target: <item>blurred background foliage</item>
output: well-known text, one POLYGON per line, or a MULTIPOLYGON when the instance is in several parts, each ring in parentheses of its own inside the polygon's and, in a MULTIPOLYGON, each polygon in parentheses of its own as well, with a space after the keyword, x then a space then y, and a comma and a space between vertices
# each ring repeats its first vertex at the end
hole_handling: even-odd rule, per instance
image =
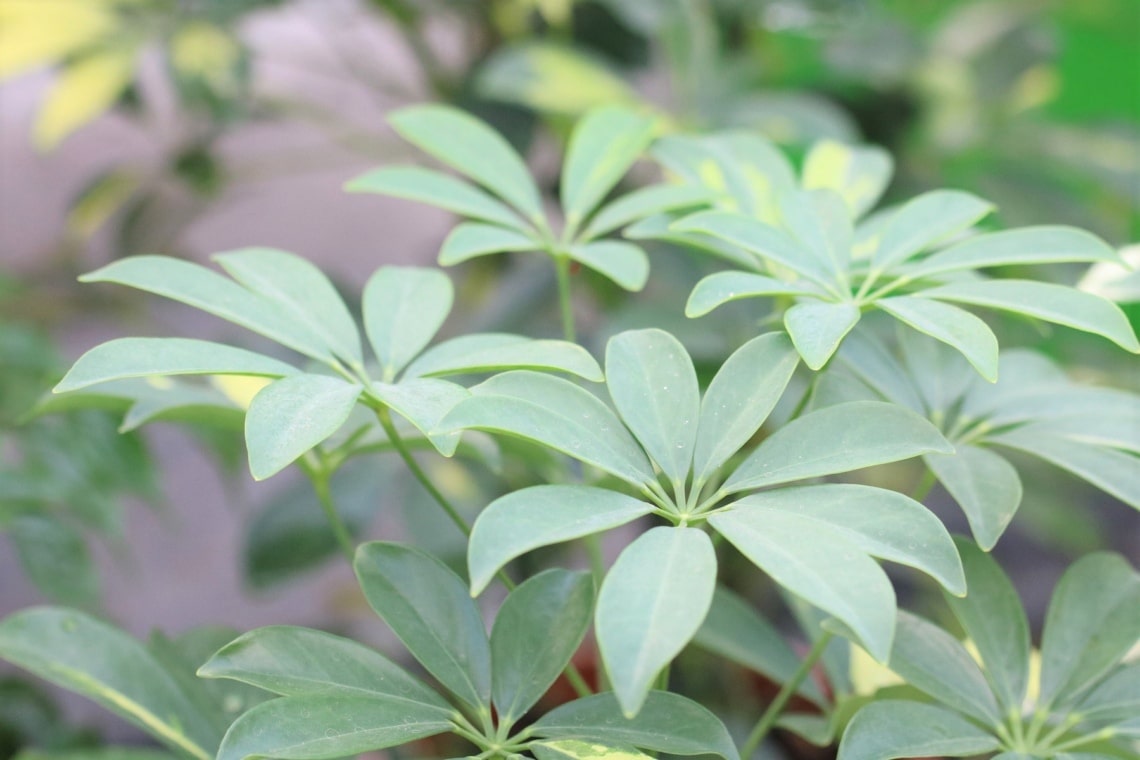
MULTIPOLYGON (((62 371, 58 339, 95 315, 139 328, 148 318, 140 300, 79 288, 73 279, 106 257, 151 252, 201 256, 185 239, 188 226, 263 173, 225 149, 225 139, 263 124, 301 123, 324 132, 337 146, 373 163, 408 154, 384 124, 353 122, 302 87, 286 92, 261 86, 266 60, 289 57, 269 39, 251 40, 251 24, 299 10, 326 21, 327 77, 338 79, 360 100, 379 99, 385 108, 426 100, 445 100, 477 112, 530 154, 545 189, 557 189, 555 151, 575 119, 591 107, 614 102, 642 104, 677 131, 745 130, 765 134, 799 161, 809 143, 821 138, 883 145, 896 165, 886 204, 938 186, 967 188, 999 206, 999 225, 1070 224, 1090 229, 1120 248, 1140 240, 1140 2, 1123 0, 335 0, 0 0, 0 94, 33 72, 50 71, 26 144, 49 154, 98 119, 119 119, 156 138, 157 155, 108 162, 90 176, 58 224, 57 244, 18 269, 0 259, 0 523, 27 577, 46 598, 97 608, 101 597, 90 548, 93 539, 128 555, 122 539, 127 505, 162 503, 162 490, 144 436, 117 433, 119 412, 155 394, 144 382, 92 401, 83 410, 48 404, 29 414, 62 371), (356 36, 374 26, 393 49, 362 50, 356 36), (160 131, 154 114, 160 106, 173 108, 176 118, 160 131), (387 66, 396 57, 415 65, 387 66)), ((655 324, 678 334, 707 376, 756 327, 745 308, 728 307, 700 321, 684 319, 681 304, 710 263, 658 244, 647 291, 631 296, 588 272, 577 272, 583 340, 595 352, 617 331, 655 324)), ((1013 530, 997 552, 1030 587, 1043 549, 1060 562, 1103 545, 1127 551, 1136 546, 1135 514, 1054 470, 1037 467, 1013 530)), ((333 558, 337 546, 304 480, 260 502, 244 529, 242 566, 248 589, 266 593, 333 558)), ((465 264, 450 330, 504 330, 556 335, 552 273, 522 256, 465 264)), ((465 544, 421 505, 428 497, 387 454, 381 468, 350 462, 331 482, 351 531, 366 535, 384 504, 396 511, 383 519, 431 550, 458 560, 465 544)), ((447 494, 473 512, 505 489, 526 486, 563 462, 529 460, 507 451, 424 461, 447 494)), ((81 745, 91 736, 60 729, 50 699, 18 679, 0 680, 0 758, 31 742, 47 750, 81 745)), ((1132 357, 1065 330, 1047 334, 1011 321, 1002 330, 1072 367, 1080 379, 1140 390, 1132 357)), ((175 390, 196 413, 195 437, 232 477, 242 471, 238 426, 250 389, 180 385, 175 390)), ((1085 273, 1084 286, 1120 300, 1138 327, 1140 294, 1135 269, 1085 273)), ((741 680, 711 671, 697 653, 680 671, 696 684, 739 697, 741 680)), ((311 167, 313 157, 284 155, 274 161, 274 177, 311 167)), ((1030 612, 1040 618, 1051 581, 1030 593, 1030 612)), ((771 591, 743 586, 753 599, 772 605, 771 591)), ((1053 277, 1073 283, 1083 272, 1061 266, 1053 277)), ((345 294, 356 299, 362 283, 345 282, 345 294)), ((437 251, 423 249, 412 256, 427 264, 437 251)), ((915 474, 903 467, 896 476, 905 484, 915 474)))

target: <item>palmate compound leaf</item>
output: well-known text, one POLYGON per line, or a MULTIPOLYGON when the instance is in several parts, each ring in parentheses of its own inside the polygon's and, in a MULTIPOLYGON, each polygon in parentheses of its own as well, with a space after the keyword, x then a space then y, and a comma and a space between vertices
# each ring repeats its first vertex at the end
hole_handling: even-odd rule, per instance
POLYGON ((763 286, 726 291, 703 280, 693 292, 687 314, 695 317, 738 297, 791 294, 797 302, 785 312, 785 326, 810 368, 821 369, 858 320, 861 311, 880 308, 906 324, 961 351, 987 380, 996 378, 996 340, 985 322, 952 304, 965 304, 1015 312, 1104 336, 1130 351, 1140 351, 1140 345, 1120 310, 1111 302, 1064 286, 1020 280, 973 280, 948 282, 961 272, 1002 265, 1116 260, 1116 254, 1102 241, 1082 231, 1059 227, 1032 228, 982 235, 908 263, 985 213, 986 203, 964 193, 941 191, 922 196, 893 214, 876 216, 872 233, 862 229, 852 239, 843 214, 837 214, 826 190, 823 195, 784 193, 780 215, 763 221, 727 211, 701 211, 670 224, 677 242, 699 244, 693 235, 709 236, 758 257, 779 278, 763 286), (946 215, 933 223, 928 218, 934 213, 946 215))
POLYGON ((668 692, 652 691, 646 696, 643 707, 634 718, 620 718, 620 706, 614 693, 603 693, 576 700, 555 709, 540 718, 533 726, 534 736, 550 739, 573 739, 636 747, 640 749, 677 755, 715 754, 727 760, 739 760, 739 754, 729 733, 720 719, 700 704, 679 695, 668 692))
POLYGON ((199 760, 211 760, 214 756, 224 728, 196 702, 143 645, 119 630, 77 611, 59 608, 42 607, 24 610, 0 621, 0 657, 58 685, 85 696, 147 731, 166 746, 199 760))
POLYGON ((466 584, 439 560, 423 551, 397 543, 371 542, 358 546, 354 566, 362 589, 369 603, 425 669, 457 697, 474 710, 488 709, 491 697, 491 653, 488 638, 480 612, 468 594, 466 584))
POLYGON ((622 552, 602 583, 595 617, 598 645, 622 712, 628 719, 638 714, 658 674, 687 644, 700 626, 711 603, 715 586, 717 566, 716 555, 708 535, 699 529, 680 527, 655 527, 641 535, 622 552))

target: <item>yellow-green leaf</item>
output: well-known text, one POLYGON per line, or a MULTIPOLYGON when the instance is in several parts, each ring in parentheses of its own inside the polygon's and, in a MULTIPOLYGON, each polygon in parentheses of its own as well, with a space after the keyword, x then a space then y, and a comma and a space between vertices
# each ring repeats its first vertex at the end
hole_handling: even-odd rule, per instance
POLYGON ((131 82, 137 50, 133 48, 108 49, 86 56, 62 72, 37 118, 33 132, 33 140, 40 150, 51 150, 72 133, 110 109, 131 82))

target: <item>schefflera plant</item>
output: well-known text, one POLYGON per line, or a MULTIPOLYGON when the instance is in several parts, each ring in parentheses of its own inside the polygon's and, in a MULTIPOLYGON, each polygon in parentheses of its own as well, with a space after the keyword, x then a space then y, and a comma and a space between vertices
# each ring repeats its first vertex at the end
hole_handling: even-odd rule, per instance
MULTIPOLYGON (((83 277, 86 282, 115 282, 179 301, 249 329, 309 358, 314 364, 301 368, 263 354, 215 342, 181 338, 121 338, 99 345, 82 355, 54 390, 59 393, 96 389, 106 383, 142 377, 190 375, 233 375, 269 378, 270 382, 250 400, 244 423, 251 474, 258 480, 272 476, 299 458, 314 481, 325 486, 330 473, 322 456, 312 451, 341 428, 359 403, 374 412, 378 423, 418 477, 423 475, 407 451, 392 414, 406 421, 446 457, 456 452, 459 435, 433 433, 443 415, 468 393, 462 385, 440 378, 516 368, 565 372, 591 381, 601 381, 601 369, 588 352, 574 344, 501 333, 473 334, 450 339, 428 348, 453 306, 453 285, 440 270, 411 267, 380 267, 365 285, 362 302, 364 328, 376 362, 366 364, 357 323, 332 284, 311 262, 281 250, 258 248, 219 254, 214 258, 233 279, 200 265, 168 257, 146 256, 126 258, 83 277)), ((461 519, 440 499, 460 528, 467 530, 461 519)))
POLYGON ((420 201, 452 212, 466 219, 451 231, 439 251, 439 264, 454 265, 476 257, 505 252, 542 252, 556 265, 565 337, 574 339, 568 271, 572 261, 588 267, 630 292, 643 289, 649 274, 649 259, 639 245, 606 237, 615 230, 647 216, 671 210, 700 206, 710 195, 705 188, 675 184, 644 186, 607 203, 607 197, 659 133, 658 118, 616 105, 593 110, 577 124, 569 140, 560 181, 561 221, 550 217, 543 206, 541 194, 523 160, 504 138, 488 125, 458 109, 442 105, 419 105, 399 110, 388 118, 401 137, 477 184, 437 171, 413 166, 380 167, 346 184, 349 192, 371 192, 420 201))
POLYGON ((897 492, 858 484, 794 484, 928 453, 953 450, 930 423, 898 405, 876 402, 843 404, 799 417, 775 431, 733 468, 725 466, 766 421, 799 362, 786 334, 774 333, 754 338, 729 357, 701 397, 692 361, 682 345, 665 331, 650 329, 621 333, 608 342, 605 359, 606 385, 615 408, 568 380, 526 371, 503 373, 479 385, 443 419, 440 430, 477 429, 527 438, 591 465, 621 481, 590 485, 554 484, 524 488, 493 501, 476 519, 469 542, 468 563, 472 593, 480 594, 503 564, 534 548, 588 536, 653 515, 664 523, 641 534, 621 553, 601 584, 595 621, 600 653, 624 714, 636 715, 661 672, 694 636, 710 608, 716 583, 717 559, 709 529, 730 542, 782 586, 833 616, 832 626, 884 661, 890 651, 896 606, 892 585, 873 557, 911 565, 931 575, 953 593, 965 593, 960 562, 942 523, 920 504, 897 492))
POLYGON ((450 732, 476 745, 481 758, 517 756, 527 750, 540 757, 577 757, 580 742, 603 745, 593 753, 621 750, 645 758, 632 747, 678 755, 715 754, 727 760, 739 760, 735 746, 722 721, 702 706, 680 695, 654 691, 636 719, 620 718, 613 693, 595 694, 561 705, 521 729, 518 725, 566 667, 588 628, 596 594, 590 574, 553 569, 539 573, 512 590, 498 610, 489 637, 480 610, 468 593, 466 583, 438 559, 416 548, 396 543, 372 542, 359 546, 353 566, 368 603, 445 692, 446 697, 375 651, 348 639, 306 628, 275 626, 251 631, 219 650, 198 672, 202 677, 233 679, 279 695, 240 715, 228 730, 217 753, 218 760, 272 757, 287 760, 328 760, 406 744, 411 741, 450 732))
POLYGON ((881 399, 910 408, 932 421, 955 447, 954 455, 928 454, 922 458, 928 469, 928 486, 937 480, 964 510, 977 544, 988 551, 996 544, 1022 502, 1022 478, 1005 452, 1019 453, 1061 468, 1139 510, 1140 504, 1140 396, 1118 389, 1075 382, 1058 365, 1042 354, 1026 349, 1011 349, 1001 352, 999 381, 985 382, 954 350, 910 331, 899 332, 896 350, 892 351, 873 332, 860 329, 848 337, 820 386, 810 408, 840 401, 881 399))
POLYGON ((721 190, 717 207, 674 220, 661 216, 645 220, 626 232, 633 238, 658 237, 728 258, 744 270, 715 273, 697 283, 686 306, 686 315, 698 318, 731 301, 760 297, 781 299, 777 314, 807 366, 822 369, 866 312, 877 310, 958 350, 986 380, 997 380, 999 342, 987 323, 961 306, 1003 311, 1101 335, 1135 354, 1140 346, 1124 313, 1111 301, 1067 286, 1027 279, 989 279, 979 271, 997 267, 1083 262, 1119 262, 1118 253, 1094 235, 1074 228, 1050 226, 967 234, 994 209, 987 201, 964 191, 939 189, 922 194, 904 204, 867 215, 889 180, 890 162, 876 149, 850 149, 833 142, 820 143, 809 152, 800 180, 782 154, 757 137, 727 136, 708 138, 667 137, 654 146, 653 155, 686 184, 721 190), (744 142, 748 150, 727 151, 717 147, 744 142))
POLYGON ((839 760, 886 760, 924 756, 965 757, 997 752, 993 760, 1105 760, 1135 756, 1140 730, 1140 662, 1126 658, 1140 640, 1140 575, 1120 555, 1104 552, 1088 555, 1074 563, 1060 579, 1048 607, 1039 654, 1032 650, 1029 624, 1014 587, 994 559, 966 540, 958 541, 970 593, 964 598, 947 597, 948 604, 968 637, 966 643, 926 619, 901 612, 889 667, 932 701, 880 699, 860 709, 846 729, 839 748, 839 760))

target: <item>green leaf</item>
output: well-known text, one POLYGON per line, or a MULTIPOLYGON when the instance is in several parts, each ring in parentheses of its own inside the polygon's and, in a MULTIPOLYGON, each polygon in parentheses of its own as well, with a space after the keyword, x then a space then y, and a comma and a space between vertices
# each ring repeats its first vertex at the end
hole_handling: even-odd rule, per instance
POLYGON ((189 305, 251 330, 321 362, 333 362, 334 358, 324 340, 281 305, 247 289, 211 270, 193 263, 163 256, 135 256, 122 259, 79 278, 83 282, 113 282, 160 295, 189 305))
POLYGON ((953 450, 934 426, 915 413, 893 404, 873 401, 856 401, 825 408, 797 418, 772 434, 731 475, 721 490, 728 493, 854 470, 901 460, 932 452, 949 453, 953 450))
POLYGON ((869 704, 861 709, 848 726, 840 743, 838 760, 893 760, 899 758, 939 756, 961 757, 978 755, 998 750, 1001 745, 998 739, 955 713, 937 706, 902 700, 884 700, 869 704))
POLYGON ((988 437, 989 442, 1017 449, 1055 465, 1072 473, 1135 508, 1140 510, 1140 480, 1136 476, 1138 457, 1110 448, 1092 446, 1055 435, 1044 425, 1029 425, 1004 433, 988 437))
POLYGON ((858 328, 847 336, 837 354, 840 360, 865 383, 874 389, 885 399, 919 412, 925 411, 925 405, 909 373, 884 345, 881 340, 868 330, 858 328))
POLYGON ((374 383, 368 391, 419 430, 443 456, 450 457, 455 453, 461 438, 461 431, 441 429, 441 422, 452 409, 470 396, 467 390, 452 382, 430 378, 418 378, 402 381, 397 384, 374 383))
POLYGON ((1077 712, 1099 722, 1122 721, 1127 720, 1140 713, 1140 662, 1132 662, 1118 668, 1092 689, 1076 708, 1077 712))
POLYGON ((946 706, 991 726, 1002 726, 1003 717, 981 669, 962 643, 941 628, 919 617, 900 610, 896 627, 895 640, 889 664, 890 668, 908 683, 946 706))
POLYGON ((89 605, 98 601, 100 593, 100 579, 82 533, 59 516, 18 515, 2 527, 8 534, 24 573, 40 592, 54 601, 74 605, 89 605))
POLYGON ((887 218, 872 259, 873 270, 883 271, 966 230, 993 211, 994 205, 972 194, 961 191, 940 189, 925 193, 910 200, 887 218))
POLYGON ((603 206, 591 219, 578 239, 591 240, 642 219, 655 215, 705 204, 711 200, 712 194, 703 188, 688 185, 658 184, 636 189, 603 206))
POLYGON ((670 231, 704 233, 742 248, 766 261, 770 260, 790 269, 805 278, 825 288, 830 285, 832 277, 820 260, 815 257, 790 236, 778 229, 753 219, 737 214, 719 211, 703 211, 683 218, 670 225, 670 231))
MULTIPOLYGON (((692 640, 695 645, 766 676, 778 684, 790 681, 800 666, 800 659, 780 633, 740 596, 724 587, 717 586, 707 617, 692 640)), ((796 692, 821 706, 827 703, 814 679, 805 679, 796 692)))
POLYGON ((590 624, 595 594, 591 574, 552 569, 532 577, 512 591, 498 611, 490 638, 493 668, 493 699, 501 721, 510 724, 524 715, 553 684, 579 646, 590 624))
POLYGON ((239 760, 268 757, 284 760, 330 760, 395 746, 450 731, 449 712, 437 707, 381 698, 337 695, 315 695, 274 699, 257 706, 240 716, 229 729, 218 752, 217 760, 239 760))
POLYGON ((146 730, 167 746, 201 760, 212 760, 221 737, 208 716, 202 713, 174 679, 142 645, 124 633, 77 611, 60 608, 41 607, 28 609, 10 616, 0 623, 0 657, 45 679, 88 698, 146 730))
POLYGON ((354 564, 357 576, 368 602, 421 664, 442 684, 466 704, 476 710, 489 708, 491 692, 491 654, 484 623, 478 609, 468 594, 466 584, 439 560, 420 550, 396 543, 370 542, 358 547, 354 564))
POLYGON ((858 147, 846 145, 833 140, 822 140, 813 145, 805 159, 802 181, 804 189, 828 189, 836 191, 843 198, 853 216, 857 218, 873 207, 887 186, 893 170, 893 161, 886 151, 877 147, 858 147))
POLYGON ((346 361, 359 365, 362 361, 361 342, 356 323, 334 286, 318 268, 301 257, 279 250, 264 248, 251 248, 217 255, 213 257, 231 277, 250 290, 276 303, 300 321, 334 353, 346 361))
POLYGON ((596 397, 569 381, 543 374, 521 370, 500 374, 471 389, 472 397, 459 403, 440 423, 441 430, 478 429, 518 436, 534 441, 598 467, 632 484, 639 485, 655 480, 654 470, 644 453, 612 410, 596 397))
POLYGON ((433 706, 446 712, 451 708, 437 693, 377 652, 351 640, 313 629, 289 626, 270 626, 248 632, 219 649, 197 672, 198 677, 210 679, 233 679, 285 697, 308 696, 340 696, 384 698, 393 704, 400 700, 408 701, 410 707, 433 706))
POLYGON ((529 369, 539 371, 561 371, 595 382, 604 381, 601 368, 591 355, 581 346, 561 340, 536 340, 524 336, 502 333, 481 333, 456 337, 433 346, 424 352, 405 369, 404 378, 435 377, 459 374, 495 372, 514 369, 529 369))
POLYGON ((698 529, 661 526, 651 529, 640 536, 622 552, 608 573, 600 589, 595 617, 598 645, 623 713, 628 719, 638 714, 658 674, 684 647, 699 628, 709 608, 715 587, 717 567, 716 554, 707 534, 698 529))
POLYGON ((960 308, 929 299, 915 296, 902 296, 877 300, 875 305, 911 327, 958 350, 987 381, 996 382, 998 375, 998 340, 986 323, 974 315, 960 308))
POLYGON ((717 754, 726 760, 740 760, 732 739, 724 725, 715 715, 699 704, 679 695, 666 692, 651 691, 638 715, 632 719, 620 717, 618 701, 613 693, 598 694, 571 702, 555 709, 540 718, 533 726, 533 735, 544 738, 575 739, 632 746, 647 750, 679 755, 717 754))
POLYGON ((529 747, 539 760, 649 760, 649 756, 630 748, 618 747, 592 742, 576 740, 558 740, 560 741, 536 742, 529 747))
POLYGON ((584 537, 628 523, 652 512, 652 505, 618 492, 580 485, 541 485, 518 490, 496 499, 481 512, 474 524, 468 546, 468 564, 472 595, 481 593, 499 569, 512 559, 536 548, 584 537))
POLYGON ((1009 279, 964 282, 946 285, 923 291, 923 297, 975 305, 1017 313, 1102 336, 1133 353, 1140 353, 1140 345, 1124 313, 1114 304, 1101 298, 1069 287, 1041 282, 1009 279))
POLYGON ((988 449, 968 444, 958 444, 954 454, 929 454, 924 457, 924 462, 962 509, 966 516, 973 536, 980 547, 987 551, 993 548, 1011 521, 1021 502, 1023 490, 1020 478, 1015 468, 1004 458, 988 449))
POLYGON ((771 223, 776 221, 776 202, 780 196, 795 189, 797 184, 791 164, 781 151, 767 139, 754 132, 737 131, 703 136, 667 135, 656 142, 652 149, 653 156, 671 173, 678 176, 688 183, 709 190, 720 196, 720 205, 739 211, 743 215, 771 223))
POLYGON ((693 460, 694 477, 700 481, 706 480, 754 435, 764 422, 782 395, 798 364, 800 358, 784 333, 769 333, 750 340, 728 357, 711 382, 701 402, 698 431, 693 460))
POLYGON ((797 350, 811 369, 818 370, 824 367, 838 348, 844 337, 855 327, 861 317, 859 308, 851 303, 832 303, 811 301, 796 304, 784 313, 784 325, 797 350))
POLYGON ((607 240, 571 245, 565 252, 572 259, 603 275, 624 289, 633 292, 639 291, 644 287, 649 275, 649 263, 647 255, 640 247, 626 242, 607 240))
POLYGON ((620 333, 609 340, 606 349, 605 370, 607 386, 618 413, 652 459, 673 483, 684 483, 690 469, 700 413, 700 394, 694 366, 684 346, 670 334, 658 329, 646 329, 620 333))
POLYGON ((348 418, 361 392, 361 387, 332 376, 307 374, 297 374, 275 381, 258 392, 251 402, 246 416, 245 435, 251 473, 256 480, 263 480, 275 474, 335 433, 348 418))
POLYGON ((443 243, 438 256, 439 265, 450 266, 478 257, 504 252, 531 251, 541 250, 545 247, 542 242, 525 234, 512 230, 492 225, 473 222, 465 222, 453 228, 443 243))
POLYGON ((1100 679, 1140 640, 1140 575, 1119 555, 1101 552, 1084 556, 1068 569, 1057 584, 1050 602, 1041 643, 1041 680, 1039 704, 1047 706, 1070 700, 1100 679))
POLYGON ((560 196, 568 228, 575 229, 621 179, 650 144, 657 130, 657 120, 622 106, 609 106, 593 110, 577 123, 568 145, 561 178, 560 196))
POLYGON ((297 370, 292 366, 263 355, 222 344, 198 340, 174 338, 119 338, 99 345, 84 353, 53 390, 54 394, 70 392, 108 381, 159 375, 207 374, 228 374, 277 377, 295 374, 297 370))
POLYGON ((745 272, 729 272, 715 273, 701 279, 691 293, 685 307, 685 316, 692 318, 700 317, 727 303, 742 299, 766 296, 820 296, 819 292, 808 288, 803 284, 793 284, 767 276, 745 272))
POLYGON ((831 190, 817 189, 812 191, 790 193, 780 198, 780 210, 783 224, 802 245, 807 253, 817 259, 835 281, 845 282, 850 265, 853 237, 852 221, 841 197, 831 190))
POLYGON ((540 194, 524 162, 504 138, 481 121, 460 110, 443 105, 429 104, 404 108, 389 116, 389 121, 400 136, 442 162, 468 176, 511 204, 533 223, 544 219, 540 194))
POLYGON ((524 41, 499 45, 481 65, 475 78, 476 95, 487 100, 518 104, 542 114, 565 117, 576 117, 595 107, 613 103, 638 102, 638 96, 621 75, 613 70, 601 56, 589 54, 584 47, 541 41, 525 37, 524 41))
POLYGON ((908 279, 918 279, 959 271, 1000 266, 1074 262, 1119 261, 1117 253, 1101 239, 1085 231, 1073 228, 1056 226, 1042 226, 1001 231, 976 236, 931 255, 906 271, 908 279))
POLYGON ((372 275, 365 286, 362 298, 362 307, 365 327, 370 342, 383 371, 383 380, 391 382, 402 369, 424 349, 436 334, 451 310, 453 299, 453 288, 450 278, 439 270, 415 267, 396 267, 386 266, 379 269, 372 275))
POLYGON ((962 598, 945 595, 947 602, 976 647, 987 678, 1004 711, 1016 710, 1020 713, 1029 678, 1030 636, 1027 619, 1016 590, 994 559, 966 539, 958 539, 957 544, 966 574, 968 595, 962 598))
POLYGON ((414 166, 389 166, 376 169, 358 177, 346 184, 345 190, 354 193, 376 193, 426 203, 452 212, 461 216, 507 227, 526 232, 530 227, 510 208, 478 188, 447 174, 414 166))
POLYGON ((863 551, 877 558, 909 566, 927 573, 951 593, 961 595, 967 592, 961 563, 952 539, 938 518, 921 504, 898 492, 857 484, 823 484, 779 489, 748 496, 735 503, 733 508, 758 507, 787 512, 796 516, 816 520, 840 532, 863 551))
POLYGON ((709 523, 749 559, 788 590, 839 619, 877 660, 886 661, 891 650, 896 608, 894 592, 885 573, 844 530, 832 527, 814 518, 783 510, 753 505, 737 505, 716 513, 709 518, 709 523))

